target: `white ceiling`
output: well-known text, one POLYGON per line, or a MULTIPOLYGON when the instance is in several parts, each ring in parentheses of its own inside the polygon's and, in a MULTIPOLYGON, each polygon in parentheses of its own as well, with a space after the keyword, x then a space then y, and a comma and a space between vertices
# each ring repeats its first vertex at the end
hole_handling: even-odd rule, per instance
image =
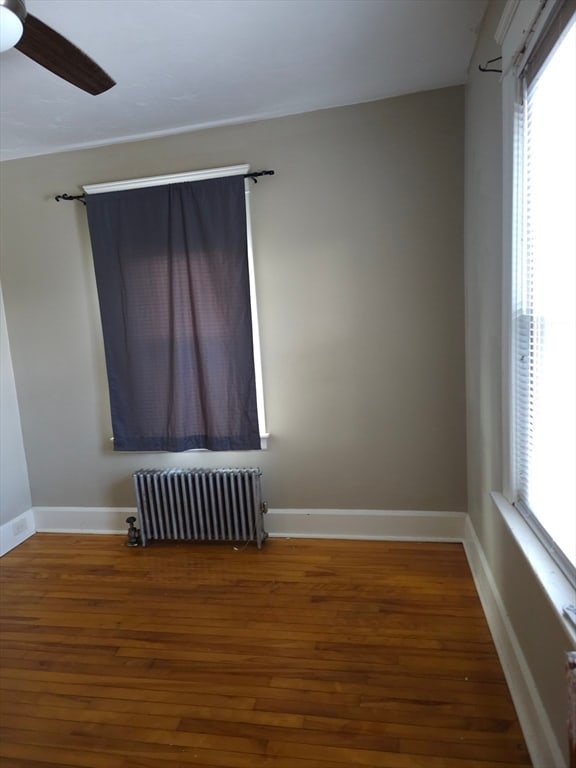
POLYGON ((86 94, 48 72, 14 49, 0 55, 0 158, 8 159, 186 131, 198 128, 292 114, 362 102, 463 83, 479 25, 488 0, 27 0, 27 10, 79 46, 118 82, 114 88, 98 97, 86 94))

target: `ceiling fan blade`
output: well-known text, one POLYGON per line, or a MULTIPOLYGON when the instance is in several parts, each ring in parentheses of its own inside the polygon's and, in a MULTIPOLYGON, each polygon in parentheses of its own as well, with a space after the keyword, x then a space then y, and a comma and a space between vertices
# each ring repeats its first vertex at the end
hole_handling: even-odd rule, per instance
POLYGON ((82 51, 53 29, 34 16, 27 14, 24 23, 23 35, 15 48, 45 68, 77 87, 93 95, 99 94, 109 89, 115 85, 115 81, 91 59, 82 51))

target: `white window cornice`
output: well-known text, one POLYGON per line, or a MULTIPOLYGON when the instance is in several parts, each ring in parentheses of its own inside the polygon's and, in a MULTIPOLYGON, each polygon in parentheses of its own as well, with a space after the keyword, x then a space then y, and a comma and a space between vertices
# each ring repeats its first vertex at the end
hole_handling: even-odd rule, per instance
POLYGON ((242 165, 214 168, 206 170, 194 171, 133 179, 89 185, 84 185, 83 189, 86 194, 95 194, 157 186, 187 182, 192 182, 238 175, 243 175, 249 173, 250 165, 242 165))

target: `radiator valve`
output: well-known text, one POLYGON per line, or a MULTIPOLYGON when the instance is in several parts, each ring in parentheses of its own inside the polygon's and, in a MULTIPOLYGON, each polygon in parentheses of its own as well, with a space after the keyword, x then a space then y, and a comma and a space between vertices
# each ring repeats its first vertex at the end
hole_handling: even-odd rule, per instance
POLYGON ((131 547, 135 547, 140 546, 141 541, 140 538, 140 530, 135 527, 136 517, 131 516, 126 519, 126 523, 128 524, 129 528, 128 527, 126 546, 131 547))

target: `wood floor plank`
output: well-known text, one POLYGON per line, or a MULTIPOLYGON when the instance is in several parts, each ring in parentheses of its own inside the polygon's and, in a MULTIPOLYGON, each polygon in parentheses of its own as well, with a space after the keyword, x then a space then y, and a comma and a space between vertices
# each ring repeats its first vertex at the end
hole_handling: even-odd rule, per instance
POLYGON ((214 544, 158 543, 145 549, 126 549, 122 537, 37 534, 0 560, 0 768, 168 768, 213 766, 223 768, 338 768, 528 768, 531 763, 461 545, 449 543, 269 540, 262 551, 214 544))

